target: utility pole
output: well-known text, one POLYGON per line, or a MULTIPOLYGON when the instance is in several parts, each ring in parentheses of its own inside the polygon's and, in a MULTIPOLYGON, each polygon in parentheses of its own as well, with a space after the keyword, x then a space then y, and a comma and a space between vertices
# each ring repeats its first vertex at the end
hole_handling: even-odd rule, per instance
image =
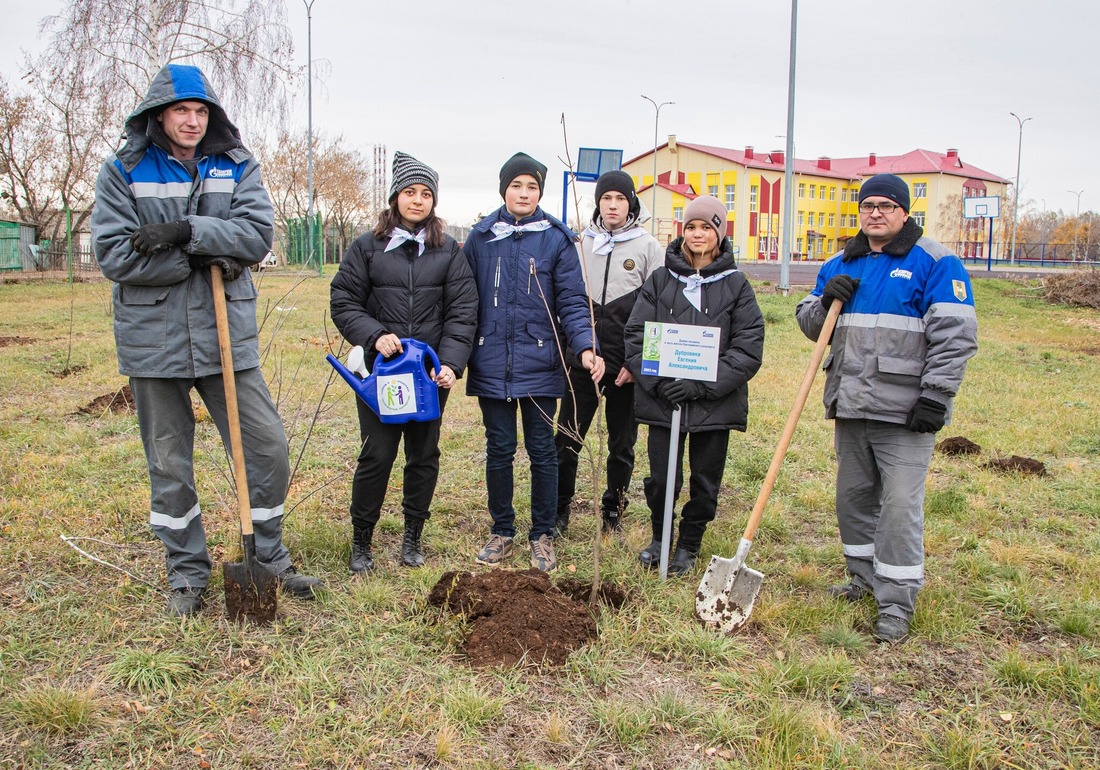
POLYGON ((785 154, 783 218, 781 229, 782 247, 779 289, 785 296, 790 290, 789 270, 790 272, 793 200, 792 189, 794 173, 794 109, 795 87, 797 15, 798 0, 791 0, 791 11, 787 120, 785 154))
POLYGON ((657 158, 658 136, 659 112, 663 106, 675 104, 675 102, 663 102, 659 104, 649 97, 642 95, 640 96, 650 102, 655 107, 655 120, 653 154, 653 167, 651 209, 651 235, 656 236, 655 228, 657 220, 656 205, 657 177, 657 158))
MULTIPOLYGON (((307 13, 307 130, 308 152, 307 174, 308 182, 307 228, 308 238, 308 248, 307 265, 314 253, 314 223, 313 212, 314 206, 313 183, 314 158, 313 147, 312 116, 312 75, 311 14, 312 6, 315 0, 303 0, 307 13)), ((318 276, 323 275, 323 260, 322 255, 318 255, 318 276)))
POLYGON ((1015 266, 1016 243, 1020 186, 1020 168, 1022 148, 1022 138, 1023 124, 1033 118, 1020 119, 1013 111, 1009 113, 1018 121, 1019 127, 1018 153, 1014 195, 1015 199, 1013 211, 1013 226, 1010 257, 1010 265, 1015 266))
POLYGON ((1078 256, 1078 235, 1079 227, 1080 205, 1080 199, 1084 190, 1078 191, 1066 190, 1077 197, 1077 205, 1074 223, 1074 235, 1073 260, 1076 261, 1078 256))

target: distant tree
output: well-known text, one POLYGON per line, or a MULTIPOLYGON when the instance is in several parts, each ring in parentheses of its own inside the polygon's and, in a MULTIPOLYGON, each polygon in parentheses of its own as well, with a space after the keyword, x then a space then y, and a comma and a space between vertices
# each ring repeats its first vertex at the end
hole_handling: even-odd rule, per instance
MULTIPOLYGON (((379 213, 371 202, 372 185, 376 184, 370 163, 360 152, 345 147, 341 136, 332 140, 314 132, 314 209, 322 217, 322 231, 332 240, 332 247, 337 250, 345 249, 354 237, 372 226, 379 213)), ((264 170, 264 179, 273 202, 278 231, 284 235, 289 221, 305 217, 308 211, 308 134, 281 131, 272 145, 259 144, 254 148, 264 170)))
POLYGON ((231 115, 258 121, 283 113, 287 90, 301 71, 291 65, 293 46, 282 1, 261 0, 69 0, 59 14, 45 18, 40 28, 47 37, 44 54, 25 60, 25 91, 16 93, 7 83, 0 84, 0 130, 4 131, 0 153, 0 194, 21 219, 37 226, 41 237, 57 237, 63 232, 65 207, 72 211, 76 230, 87 220, 93 203, 95 175, 101 162, 120 145, 125 117, 139 104, 155 72, 168 63, 187 62, 203 67, 231 115))

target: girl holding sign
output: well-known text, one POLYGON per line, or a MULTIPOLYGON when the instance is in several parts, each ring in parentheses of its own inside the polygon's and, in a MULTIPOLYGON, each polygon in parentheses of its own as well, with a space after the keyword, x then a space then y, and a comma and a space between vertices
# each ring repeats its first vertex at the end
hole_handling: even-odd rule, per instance
MULTIPOLYGON (((714 520, 731 430, 746 431, 748 407, 748 381, 756 374, 762 362, 764 321, 751 286, 736 266, 726 231, 727 209, 716 197, 704 196, 695 199, 685 208, 683 236, 668 245, 664 267, 656 270, 644 285, 625 329, 627 365, 637 380, 635 408, 637 422, 649 425, 648 448, 650 475, 644 481, 645 496, 650 509, 653 536, 650 544, 639 554, 640 564, 651 569, 659 567, 669 449, 676 446, 678 460, 673 499, 677 498, 684 482, 680 467, 687 442, 689 471, 689 498, 682 508, 677 543, 667 572, 680 576, 693 570, 707 525, 714 520), (671 325, 700 338, 717 339, 718 353, 715 366, 693 366, 689 372, 667 376, 673 362, 659 362, 657 375, 643 372, 643 345, 646 322, 671 325), (672 412, 681 409, 680 434, 674 439, 671 434, 672 412), (684 326, 707 328, 683 330, 684 326)), ((644 370, 654 369, 650 360, 644 370)))
MULTIPOLYGON (((434 376, 443 410, 448 392, 462 372, 470 355, 477 318, 478 296, 472 273, 455 240, 444 232, 444 225, 435 212, 438 195, 437 172, 403 152, 395 152, 389 202, 373 232, 363 234, 350 246, 329 289, 332 320, 346 340, 366 350, 366 365, 372 366, 377 354, 388 357, 403 353, 402 338, 416 339, 436 349, 441 364, 434 376)), ((362 443, 352 486, 350 511, 353 529, 349 570, 354 574, 373 571, 372 541, 399 446, 404 438, 405 461, 402 504, 405 527, 400 559, 405 566, 420 567, 424 562, 420 539, 438 479, 440 418, 424 422, 384 423, 362 400, 356 398, 362 443)))

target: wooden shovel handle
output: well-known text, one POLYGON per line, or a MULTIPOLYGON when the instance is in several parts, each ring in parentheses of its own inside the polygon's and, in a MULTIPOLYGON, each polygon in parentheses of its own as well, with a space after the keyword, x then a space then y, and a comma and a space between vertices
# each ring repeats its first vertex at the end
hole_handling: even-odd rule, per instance
POLYGON ((239 510, 242 536, 247 537, 253 535, 253 529, 243 448, 229 328, 223 278, 221 270, 217 265, 211 265, 211 279, 216 319, 228 423, 230 449, 239 510))
POLYGON ((779 471, 824 355, 825 350, 831 339, 843 302, 834 298, 812 352, 811 357, 767 473, 746 527, 743 539, 751 542, 754 538, 765 506, 777 479, 779 471))

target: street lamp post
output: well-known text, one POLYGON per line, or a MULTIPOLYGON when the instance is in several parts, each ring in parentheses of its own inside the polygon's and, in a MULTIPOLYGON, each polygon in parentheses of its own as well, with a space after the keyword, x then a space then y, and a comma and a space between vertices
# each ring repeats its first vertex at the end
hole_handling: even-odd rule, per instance
POLYGON ((1076 262, 1078 255, 1078 235, 1079 227, 1080 205, 1080 198, 1084 191, 1085 190, 1077 191, 1067 190, 1068 193, 1074 194, 1077 198, 1077 205, 1074 223, 1074 236, 1073 259, 1076 262))
POLYGON ((655 230, 657 218, 656 209, 657 167, 657 158, 658 136, 659 112, 663 106, 675 104, 675 102, 663 102, 659 104, 649 97, 642 95, 640 96, 650 102, 655 107, 655 120, 653 154, 653 167, 651 209, 651 235, 656 235, 655 230))
POLYGON ((1013 227, 1010 256, 1010 265, 1015 265, 1016 242, 1018 218, 1018 210, 1020 186, 1020 168, 1022 148, 1022 136, 1023 124, 1033 118, 1022 119, 1013 112, 1009 113, 1018 121, 1019 127, 1018 153, 1014 195, 1015 199, 1013 213, 1013 227))
MULTIPOLYGON (((312 6, 315 0, 303 0, 307 13, 307 140, 308 144, 307 181, 308 188, 307 219, 308 250, 307 263, 313 257, 314 241, 314 230, 313 209, 314 205, 313 184, 313 168, 314 164, 313 151, 312 112, 312 63, 311 40, 311 14, 312 6)), ((318 272, 319 276, 323 274, 322 256, 318 254, 318 272)))

